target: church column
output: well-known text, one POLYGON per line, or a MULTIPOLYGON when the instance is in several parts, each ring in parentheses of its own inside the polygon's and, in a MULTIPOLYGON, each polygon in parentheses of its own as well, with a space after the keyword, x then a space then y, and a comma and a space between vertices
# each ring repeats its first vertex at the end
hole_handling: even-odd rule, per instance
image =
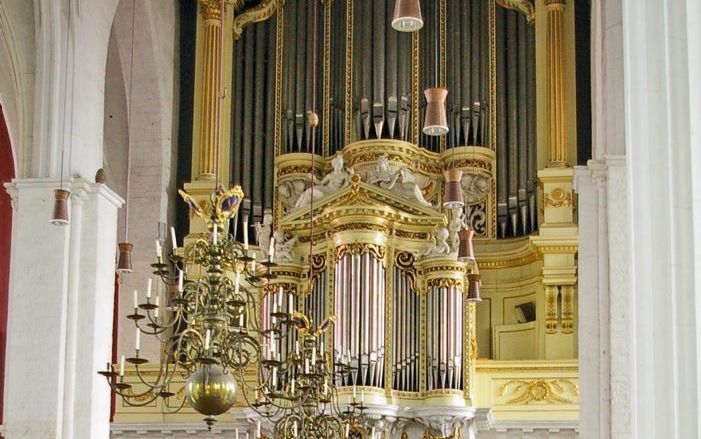
POLYGON ((71 191, 70 211, 71 225, 64 227, 53 226, 49 222, 53 203, 52 190, 59 185, 58 181, 43 179, 22 179, 5 185, 13 200, 13 242, 11 258, 7 356, 5 424, 8 438, 39 438, 74 437, 80 434, 93 438, 109 438, 109 388, 97 373, 111 359, 112 321, 114 285, 114 249, 116 245, 117 211, 123 201, 104 185, 77 179, 63 185, 71 191))
MULTIPOLYGON (((196 42, 196 63, 193 131, 192 164, 192 181, 185 185, 187 191, 199 201, 207 201, 215 186, 217 154, 217 133, 221 111, 221 131, 219 137, 222 145, 229 145, 230 134, 229 129, 231 102, 231 64, 233 48, 233 42, 231 26, 233 19, 233 6, 230 0, 226 0, 223 12, 220 0, 199 0, 199 6, 196 42), (221 99, 222 88, 225 92, 225 99, 221 99), (222 30, 222 13, 224 13, 224 27, 222 30), (222 31, 224 35, 224 43, 222 52, 222 31)), ((220 165, 218 169, 222 186, 229 187, 229 146, 220 148, 219 155, 220 165)), ((190 233, 205 232, 205 223, 195 218, 191 218, 190 233)))
POLYGON ((567 133, 575 117, 573 105, 568 105, 568 98, 574 96, 574 84, 567 80, 567 73, 574 69, 571 54, 574 50, 573 33, 567 30, 566 23, 573 24, 570 16, 573 11, 566 9, 566 0, 544 0, 544 20, 536 18, 536 26, 545 26, 545 93, 539 93, 539 98, 546 100, 546 167, 538 171, 538 177, 542 190, 541 196, 540 233, 530 239, 543 257, 543 285, 545 309, 545 326, 543 336, 545 357, 551 359, 576 357, 576 282, 577 226, 575 222, 575 208, 573 192, 573 171, 568 162, 568 151, 574 138, 567 133))

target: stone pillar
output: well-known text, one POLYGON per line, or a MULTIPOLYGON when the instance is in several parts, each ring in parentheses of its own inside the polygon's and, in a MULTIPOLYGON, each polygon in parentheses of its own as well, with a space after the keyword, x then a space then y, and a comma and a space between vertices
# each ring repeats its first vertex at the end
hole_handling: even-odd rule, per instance
POLYGON ((123 201, 104 185, 78 180, 66 185, 71 191, 71 226, 59 227, 49 224, 53 200, 52 190, 59 185, 56 180, 40 179, 15 180, 7 185, 14 207, 8 326, 5 423, 8 438, 59 438, 80 437, 109 438, 109 387, 97 373, 111 358, 112 327, 117 210, 123 201))
POLYGON ((211 180, 215 178, 216 167, 217 131, 221 108, 221 79, 222 47, 221 43, 222 33, 222 15, 221 2, 217 0, 200 0, 200 11, 203 26, 201 31, 202 39, 201 61, 199 65, 201 74, 200 79, 199 98, 200 104, 198 117, 199 123, 199 154, 197 162, 197 172, 193 172, 197 179, 211 180))
POLYGON ((567 148, 565 107, 564 70, 564 42, 563 28, 565 0, 546 0, 547 26, 546 48, 547 78, 547 118, 548 122, 547 139, 547 161, 549 167, 562 167, 567 166, 567 148))

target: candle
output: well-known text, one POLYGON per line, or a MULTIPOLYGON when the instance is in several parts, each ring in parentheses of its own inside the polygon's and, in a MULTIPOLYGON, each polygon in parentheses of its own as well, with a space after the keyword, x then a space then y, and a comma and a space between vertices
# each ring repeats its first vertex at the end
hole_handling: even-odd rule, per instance
POLYGON ((135 347, 136 351, 139 351, 140 349, 140 331, 137 327, 136 332, 136 336, 135 347))
POLYGON ((348 438, 349 436, 350 429, 350 425, 351 424, 347 423, 345 425, 345 437, 348 438))
POLYGON ((325 351, 325 347, 323 339, 321 342, 321 347, 320 347, 322 358, 323 358, 325 351))
POLYGON ((162 256, 162 248, 159 240, 156 240, 156 248, 157 258, 159 259, 159 263, 162 256))
POLYGON ((134 293, 134 308, 137 309, 138 307, 138 292, 135 288, 134 293))
POLYGON ((147 282, 147 298, 151 299, 152 285, 152 279, 150 276, 147 282))
POLYGON ((292 378, 291 385, 291 393, 295 394, 295 386, 296 382, 294 378, 292 378))
POLYGON ((294 437, 297 437, 297 424, 296 420, 293 424, 293 433, 294 437))
POLYGON ((218 225, 216 224, 214 224, 213 229, 213 244, 216 245, 218 244, 218 225))
POLYGON ((271 236, 270 241, 268 254, 269 256, 269 260, 272 262, 274 258, 275 244, 275 238, 271 236))
POLYGON ((305 358, 305 364, 304 368, 305 374, 309 374, 309 359, 307 358, 305 358))
POLYGON ((272 355, 275 351, 275 339, 273 338, 271 338, 270 344, 270 348, 271 358, 272 356, 272 355))
POLYGON ((316 365, 316 346, 314 346, 312 350, 311 365, 314 366, 316 365))
POLYGON ((295 354, 298 355, 299 355, 299 341, 296 341, 295 344, 295 354))
POLYGON ((243 328, 244 324, 244 316, 243 311, 239 316, 239 327, 243 328))
POLYGON ((239 431, 237 427, 235 430, 235 439, 239 439, 239 431))
POLYGON ((352 389, 352 394, 354 401, 356 398, 356 386, 357 385, 353 384, 352 389))
POLYGON ((293 295, 294 294, 290 293, 288 295, 288 314, 290 314, 290 316, 293 312, 293 295))
POLYGON ((257 438, 260 438, 261 436, 261 423, 259 419, 257 422, 257 438))
POLYGON ((154 316, 156 320, 158 319, 159 315, 160 296, 161 295, 157 295, 156 298, 155 305, 156 307, 154 311, 154 316))
POLYGON ((361 403, 364 403, 364 391, 361 391, 361 403))
POLYGON ((181 270, 179 270, 178 285, 178 292, 183 292, 183 285, 184 281, 183 276, 183 271, 181 270))
POLYGON ((235 280, 235 294, 238 295, 240 291, 240 287, 241 273, 237 271, 236 273, 235 280))
POLYGON ((371 439, 375 439, 376 434, 375 434, 376 432, 375 427, 372 427, 371 432, 371 439))
POLYGON ((123 355, 121 355, 120 365, 119 374, 122 378, 124 376, 125 360, 125 356, 123 355))
POLYGON ((210 347, 211 335, 211 331, 209 328, 206 332, 204 349, 207 351, 208 351, 210 347))
POLYGON ((245 215, 243 221, 243 234, 244 250, 248 250, 249 245, 248 236, 248 215, 245 215))
POLYGON ((178 247, 177 245, 177 241, 175 229, 172 225, 170 228, 170 229, 172 245, 173 250, 174 250, 178 247))
POLYGON ((328 394, 328 379, 325 377, 324 381, 323 394, 326 395, 328 394))
POLYGON ((277 387, 277 367, 273 367, 272 374, 272 387, 275 388, 277 387))

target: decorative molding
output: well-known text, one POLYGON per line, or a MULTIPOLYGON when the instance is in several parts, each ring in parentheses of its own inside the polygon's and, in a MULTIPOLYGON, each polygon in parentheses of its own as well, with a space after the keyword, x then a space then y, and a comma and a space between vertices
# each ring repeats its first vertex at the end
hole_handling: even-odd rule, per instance
POLYGON ((267 20, 269 18, 284 6, 286 0, 263 0, 259 5, 244 12, 235 17, 232 29, 234 41, 239 40, 242 35, 244 28, 249 25, 267 20))
POLYGON ((562 404, 576 404, 575 400, 579 395, 579 389, 578 385, 568 379, 556 379, 548 380, 539 379, 531 381, 519 380, 512 380, 502 385, 499 389, 499 396, 510 396, 514 397, 506 402, 507 405, 515 405, 539 403, 562 404))
POLYGON ((508 9, 514 10, 522 13, 526 16, 527 22, 531 25, 535 25, 535 7, 531 0, 496 0, 497 4, 502 7, 508 9))
POLYGON ((546 207, 552 207, 556 208, 563 207, 568 207, 572 206, 573 201, 572 192, 563 190, 562 188, 554 188, 549 194, 544 192, 544 203, 546 207))

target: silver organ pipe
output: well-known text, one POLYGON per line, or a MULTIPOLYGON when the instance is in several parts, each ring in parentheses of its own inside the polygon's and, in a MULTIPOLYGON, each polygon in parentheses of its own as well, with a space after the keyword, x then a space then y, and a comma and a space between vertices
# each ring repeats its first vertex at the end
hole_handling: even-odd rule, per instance
POLYGON ((428 390, 445 389, 462 390, 462 361, 463 355, 462 348, 463 320, 462 316, 463 298, 461 288, 457 286, 435 286, 428 289, 427 306, 427 372, 428 390))
POLYGON ((384 350, 385 332, 384 313, 385 291, 385 269, 382 261, 369 252, 358 254, 345 254, 336 262, 335 271, 334 302, 335 310, 338 320, 334 330, 335 357, 346 359, 350 355, 352 365, 356 368, 356 372, 343 379, 341 385, 356 385, 378 387, 383 387, 384 371, 384 350))
POLYGON ((392 337, 393 347, 393 356, 392 367, 394 377, 392 385, 393 390, 415 392, 419 390, 418 362, 419 358, 419 337, 420 333, 419 318, 419 297, 415 289, 410 275, 404 270, 395 266, 393 281, 393 303, 394 321, 392 337))

